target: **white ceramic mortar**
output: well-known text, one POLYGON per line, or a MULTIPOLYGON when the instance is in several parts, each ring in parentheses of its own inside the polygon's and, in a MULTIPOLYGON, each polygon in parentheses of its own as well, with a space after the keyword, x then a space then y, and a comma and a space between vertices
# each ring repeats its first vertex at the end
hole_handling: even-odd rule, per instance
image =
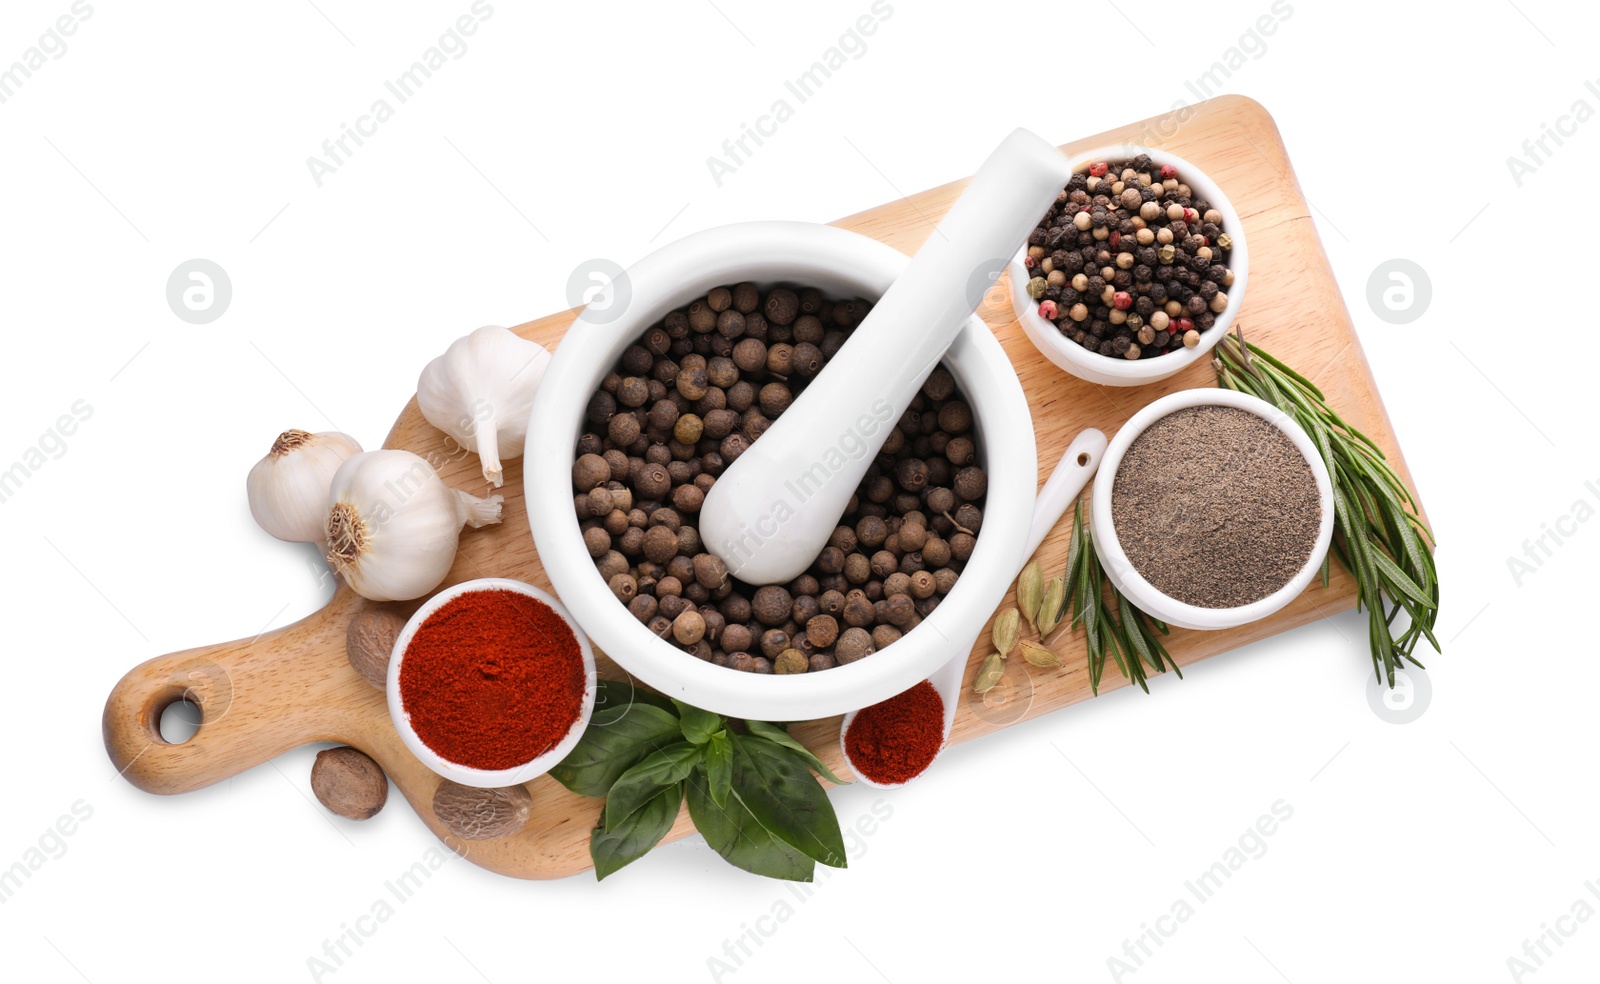
MULTIPOLYGON (((981 460, 989 476, 984 525, 961 579, 935 612, 890 647, 855 663, 822 672, 786 676, 743 673, 700 660, 649 632, 611 593, 584 546, 574 512, 570 469, 587 402, 625 349, 666 314, 717 286, 750 281, 764 288, 777 283, 815 287, 832 297, 879 299, 910 261, 903 253, 870 238, 833 227, 795 222, 758 222, 721 227, 687 237, 642 259, 609 287, 577 319, 561 341, 533 404, 524 467, 526 505, 540 558, 557 593, 599 648, 647 685, 690 704, 727 715, 773 721, 824 718, 881 701, 926 678, 950 659, 952 641, 968 637, 972 624, 982 624, 1004 596, 1028 538, 1037 481, 1037 462, 1032 422, 1026 398, 1008 357, 981 319, 973 316, 948 352, 944 361, 973 408, 981 460)), ((871 394, 840 393, 838 398, 868 405, 871 394)), ((828 368, 810 386, 828 387, 828 368)))

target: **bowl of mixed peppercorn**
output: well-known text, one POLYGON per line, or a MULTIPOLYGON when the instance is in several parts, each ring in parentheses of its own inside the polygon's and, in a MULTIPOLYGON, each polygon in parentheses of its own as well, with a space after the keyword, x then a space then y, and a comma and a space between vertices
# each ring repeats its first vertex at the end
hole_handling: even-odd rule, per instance
POLYGON ((1056 365, 1079 377, 1102 385, 1131 386, 1166 378, 1203 359, 1231 325, 1241 305, 1247 280, 1247 251, 1241 220, 1221 189, 1191 162, 1155 148, 1119 146, 1084 153, 1068 184, 1008 268, 1014 312, 1033 344, 1056 365))

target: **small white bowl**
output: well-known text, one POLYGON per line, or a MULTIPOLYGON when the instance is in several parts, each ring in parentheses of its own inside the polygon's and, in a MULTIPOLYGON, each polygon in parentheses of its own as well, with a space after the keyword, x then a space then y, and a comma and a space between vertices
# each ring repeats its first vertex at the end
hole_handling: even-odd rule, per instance
POLYGON ((464 785, 485 788, 496 788, 521 784, 542 775, 566 757, 580 739, 592 715, 596 692, 596 672, 592 650, 588 638, 566 609, 552 596, 533 585, 506 578, 484 578, 460 582, 437 593, 421 606, 406 624, 397 638, 391 657, 387 681, 387 701, 392 722, 407 748, 427 767, 440 776, 464 785), (549 751, 522 765, 500 770, 477 769, 446 760, 422 741, 410 724, 410 716, 404 709, 400 686, 400 674, 404 652, 419 628, 428 617, 449 601, 470 592, 491 590, 513 591, 533 598, 552 608, 571 629, 578 644, 585 671, 585 689, 577 718, 561 741, 549 751))
POLYGON ((1181 180, 1222 214, 1224 228, 1233 241, 1228 264, 1236 280, 1226 291, 1229 301, 1211 329, 1203 332, 1196 348, 1176 350, 1162 356, 1132 361, 1091 352, 1062 334, 1058 326, 1037 314, 1038 302, 1028 295, 1026 287, 1033 275, 1025 266, 1026 244, 1007 266, 1013 311, 1026 334, 1041 353, 1054 364, 1081 379, 1108 386, 1134 386, 1165 379, 1202 360, 1232 325, 1243 302, 1248 276, 1248 254, 1243 222, 1220 187, 1196 165, 1165 150, 1135 145, 1101 147, 1075 156, 1074 171, 1083 170, 1096 161, 1122 161, 1145 153, 1158 165, 1170 164, 1177 168, 1181 180))
POLYGON ((1179 391, 1150 404, 1134 415, 1121 429, 1109 445, 1092 492, 1091 519, 1094 542, 1106 576, 1117 589, 1142 611, 1173 626, 1210 631, 1242 625, 1277 612, 1300 594, 1316 576, 1331 544, 1334 521, 1333 493, 1328 469, 1311 437, 1291 417, 1269 403, 1252 396, 1227 389, 1203 388, 1179 391), (1321 518, 1317 538, 1305 565, 1289 582, 1272 594, 1246 605, 1229 608, 1208 608, 1185 603, 1158 590, 1133 567, 1118 539, 1112 517, 1112 492, 1122 458, 1134 441, 1154 422, 1176 411, 1195 406, 1229 406, 1249 411, 1272 423, 1292 441, 1304 457, 1314 477, 1320 500, 1321 518))

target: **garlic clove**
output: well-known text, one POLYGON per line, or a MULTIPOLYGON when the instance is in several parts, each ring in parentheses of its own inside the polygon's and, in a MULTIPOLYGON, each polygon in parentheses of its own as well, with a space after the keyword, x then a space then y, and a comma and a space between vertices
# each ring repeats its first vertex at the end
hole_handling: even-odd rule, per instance
POLYGON ((246 480, 247 496, 250 510, 257 523, 272 536, 292 542, 320 542, 324 536, 328 492, 334 474, 344 461, 362 451, 359 443, 349 436, 338 432, 313 433, 290 428, 279 435, 266 456, 253 466, 246 480))
POLYGON ((519 457, 523 452, 533 396, 551 360, 551 352, 503 327, 487 325, 453 342, 445 353, 431 361, 419 376, 417 398, 423 417, 462 446, 479 454, 485 479, 499 488, 504 482, 502 459, 519 457))

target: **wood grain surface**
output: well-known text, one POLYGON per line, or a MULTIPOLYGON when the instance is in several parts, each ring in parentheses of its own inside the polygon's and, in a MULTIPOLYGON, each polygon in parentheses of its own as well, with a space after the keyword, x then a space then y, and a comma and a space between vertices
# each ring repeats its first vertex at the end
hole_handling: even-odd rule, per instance
MULTIPOLYGON (((138 788, 165 795, 197 789, 242 772, 307 742, 339 742, 359 747, 378 761, 429 828, 444 836, 429 806, 439 780, 404 748, 389 719, 384 696, 353 672, 344 656, 345 627, 366 601, 341 585, 326 608, 297 623, 261 636, 162 656, 133 668, 111 692, 102 717, 106 748, 116 768, 138 788), (162 709, 186 694, 203 708, 196 735, 182 745, 163 742, 157 726, 162 709)), ((1240 214, 1250 245, 1250 279, 1240 318, 1247 334, 1316 382, 1346 419, 1376 440, 1409 483, 1410 478, 1274 122, 1258 103, 1231 95, 1067 145, 1068 151, 1115 143, 1157 143, 1203 167, 1227 192, 1240 214)), ((1001 283, 979 309, 1013 360, 1034 412, 1041 483, 1073 435, 1090 425, 1111 434, 1139 408, 1166 393, 1216 382, 1208 362, 1167 381, 1134 389, 1107 389, 1064 374, 1036 352, 1012 318, 1001 283)), ((590 868, 587 840, 602 803, 570 793, 546 776, 527 784, 535 805, 530 825, 514 837, 470 844, 469 860, 501 874, 535 879, 567 876, 590 868)), ((958 744, 1091 697, 1080 639, 1063 647, 1066 669, 1040 670, 1015 657, 1003 683, 981 697, 966 689, 950 741, 958 744)), ((522 500, 520 459, 506 462, 504 523, 463 534, 460 553, 446 583, 484 576, 506 576, 549 587, 532 542, 522 500)), ((1167 647, 1182 666, 1355 606, 1354 581, 1336 566, 1330 587, 1313 586, 1282 612, 1246 627, 1216 632, 1174 631, 1167 647)), ((959 181, 836 222, 913 254, 964 187, 959 181)), ((477 457, 448 455, 443 435, 423 420, 413 399, 401 413, 384 446, 410 449, 433 461, 448 485, 482 492, 477 457)), ((794 732, 838 773, 848 775, 837 746, 838 718, 796 724, 794 732)), ((517 332, 554 349, 575 315, 571 310, 520 325, 517 332)), ((1036 556, 1049 574, 1065 562, 1068 523, 1061 524, 1036 556)), ((602 677, 624 677, 612 661, 597 652, 602 677)), ((967 683, 987 650, 987 630, 968 667, 967 683)), ((1112 666, 1103 681, 1106 691, 1126 684, 1112 666)), ((685 812, 668 838, 693 832, 685 812)), ((407 616, 420 602, 395 607, 407 616)), ((1365 651, 1351 651, 1351 660, 1366 661, 1365 651)), ((1181 691, 1168 690, 1163 699, 1182 699, 1181 691)))

